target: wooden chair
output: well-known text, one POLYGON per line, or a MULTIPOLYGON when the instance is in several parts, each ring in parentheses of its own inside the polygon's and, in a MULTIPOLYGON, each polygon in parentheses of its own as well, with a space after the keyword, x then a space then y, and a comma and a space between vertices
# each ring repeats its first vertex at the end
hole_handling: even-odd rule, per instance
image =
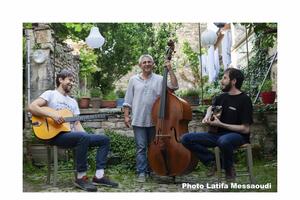
MULTIPOLYGON (((47 184, 50 184, 51 174, 53 177, 53 186, 56 186, 58 178, 57 177, 58 173, 67 172, 74 172, 74 176, 76 177, 76 163, 74 160, 73 164, 73 169, 59 169, 58 162, 58 148, 60 147, 56 146, 48 145, 47 148, 47 184), (52 155, 53 157, 53 166, 52 163, 52 155), (52 149, 52 154, 51 152, 52 149)), ((72 149, 73 154, 73 158, 75 159, 75 151, 76 150, 72 149)))
MULTIPOLYGON (((245 171, 236 171, 237 173, 237 177, 240 176, 247 176, 249 177, 249 181, 254 184, 256 182, 255 179, 253 172, 253 166, 252 149, 251 144, 247 143, 240 146, 239 149, 244 150, 246 154, 247 164, 247 170, 245 171)), ((217 172, 218 181, 219 180, 223 177, 222 176, 221 162, 220 153, 220 149, 219 147, 215 147, 214 150, 216 162, 217 172)))

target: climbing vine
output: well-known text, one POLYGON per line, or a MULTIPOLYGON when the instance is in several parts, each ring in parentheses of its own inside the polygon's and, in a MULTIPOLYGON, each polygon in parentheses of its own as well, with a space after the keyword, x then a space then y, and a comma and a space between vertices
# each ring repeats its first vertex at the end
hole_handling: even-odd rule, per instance
POLYGON ((253 42, 254 44, 251 54, 253 55, 249 61, 249 66, 243 69, 246 78, 245 83, 247 84, 243 84, 243 90, 247 91, 251 98, 254 99, 259 91, 259 88, 262 82, 270 64, 271 59, 269 56, 269 49, 274 47, 276 43, 277 39, 277 23, 243 23, 246 27, 246 31, 249 33, 254 32, 255 38, 253 42))

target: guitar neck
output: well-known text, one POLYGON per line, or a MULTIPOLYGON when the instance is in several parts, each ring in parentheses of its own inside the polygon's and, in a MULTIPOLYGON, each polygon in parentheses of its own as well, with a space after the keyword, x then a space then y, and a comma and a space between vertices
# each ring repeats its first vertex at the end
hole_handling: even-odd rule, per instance
POLYGON ((65 120, 65 122, 69 122, 82 121, 87 121, 95 119, 103 119, 107 120, 108 118, 108 116, 104 114, 96 114, 92 115, 84 115, 80 116, 68 117, 64 118, 65 120))

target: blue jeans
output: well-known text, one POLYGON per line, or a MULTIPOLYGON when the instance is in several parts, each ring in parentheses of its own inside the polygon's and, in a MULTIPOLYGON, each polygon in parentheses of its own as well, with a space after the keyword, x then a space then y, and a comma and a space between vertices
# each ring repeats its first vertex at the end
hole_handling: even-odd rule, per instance
POLYGON ((246 143, 245 139, 240 134, 232 132, 226 133, 220 133, 216 134, 208 133, 188 133, 184 135, 181 139, 182 144, 187 148, 196 154, 200 161, 206 166, 215 161, 215 158, 213 153, 206 148, 210 147, 214 147, 218 146, 221 150, 222 166, 225 170, 232 168, 233 164, 233 151, 238 147, 246 143))
POLYGON ((139 175, 141 173, 145 173, 149 172, 149 167, 147 159, 147 152, 148 146, 153 139, 155 134, 155 127, 143 127, 133 126, 134 135, 135 139, 136 147, 136 164, 137 172, 139 175))
POLYGON ((77 172, 83 172, 87 171, 87 159, 88 147, 98 147, 96 155, 96 169, 104 169, 106 165, 107 160, 107 156, 109 149, 109 139, 107 136, 103 135, 99 135, 91 134, 84 132, 65 132, 67 133, 62 133, 58 135, 49 142, 50 145, 56 145, 63 148, 75 148, 76 154, 76 160, 77 172))

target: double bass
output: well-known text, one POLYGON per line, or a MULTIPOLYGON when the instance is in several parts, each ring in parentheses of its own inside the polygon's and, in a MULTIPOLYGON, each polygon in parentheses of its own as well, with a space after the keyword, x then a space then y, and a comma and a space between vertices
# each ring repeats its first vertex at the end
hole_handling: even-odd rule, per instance
MULTIPOLYGON (((150 167, 157 175, 164 176, 175 176, 187 174, 193 170, 196 167, 198 160, 194 154, 180 143, 180 137, 188 132, 188 124, 192 117, 192 111, 190 105, 184 100, 174 95, 172 91, 167 88, 167 82, 168 70, 165 66, 163 76, 162 91, 161 95, 153 104, 151 117, 156 129, 154 140, 150 143, 148 151, 148 159, 150 167)), ((166 60, 171 60, 175 48, 174 43, 171 39, 168 43, 168 48, 166 52, 166 60)))

